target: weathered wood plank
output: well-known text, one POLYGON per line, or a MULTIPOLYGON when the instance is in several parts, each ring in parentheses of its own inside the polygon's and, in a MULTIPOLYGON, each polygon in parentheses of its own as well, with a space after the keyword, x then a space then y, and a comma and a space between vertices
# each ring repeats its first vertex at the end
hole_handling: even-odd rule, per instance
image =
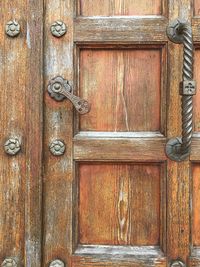
MULTIPOLYGON (((184 162, 179 163, 169 160, 167 161, 167 200, 167 248, 169 260, 180 258, 186 262, 189 255, 190 241, 190 221, 189 214, 190 216, 189 203, 190 199, 189 197, 190 189, 189 191, 190 179, 190 165, 188 160, 184 162)), ((179 88, 179 83, 182 79, 181 75, 182 67, 182 53, 183 47, 179 45, 169 42, 168 45, 168 76, 169 80, 168 97, 168 119, 167 126, 168 138, 181 135, 181 119, 180 96, 177 89, 179 88)), ((171 20, 175 19, 179 17, 183 17, 188 20, 190 20, 191 4, 191 0, 182 0, 178 1, 174 0, 169 0, 169 16, 171 20)))
POLYGON ((91 266, 100 267, 106 266, 113 267, 111 266, 124 267, 138 267, 142 266, 147 267, 166 267, 166 259, 163 253, 159 247, 153 246, 139 246, 141 247, 133 246, 105 246, 84 245, 80 245, 76 250, 74 255, 72 257, 72 267, 79 267, 83 266, 87 267, 91 266))
POLYGON ((43 14, 43 0, 30 0, 25 3, 27 4, 26 9, 26 44, 28 49, 27 53, 26 74, 26 127, 26 138, 25 136, 26 143, 25 147, 26 167, 26 177, 25 200, 25 266, 27 267, 38 266, 36 267, 42 266, 42 189, 42 169, 43 127, 43 14))
POLYGON ((79 17, 75 18, 74 23, 74 41, 80 43, 95 43, 102 42, 107 43, 112 42, 129 43, 136 42, 163 43, 167 41, 166 31, 166 27, 168 23, 167 19, 163 17, 159 17, 151 16, 147 17, 145 16, 143 17, 113 17, 96 17, 98 18, 90 17, 89 18, 79 17))
POLYGON ((13 257, 19 265, 32 266, 41 266, 41 166, 42 134, 42 44, 43 7, 42 1, 23 1, 11 3, 4 1, 0 5, 1 12, 0 47, 0 60, 3 67, 0 71, 0 86, 2 89, 0 120, 1 124, 1 159, 0 164, 1 182, 1 196, 0 207, 1 211, 0 236, 0 258, 1 262, 5 257, 13 257), (3 143, 10 137, 16 137, 22 141, 22 150, 18 155, 11 157, 7 156, 3 150, 3 143), (19 23, 21 27, 21 32, 17 38, 11 38, 5 35, 5 24, 12 19, 16 19, 19 23))
POLYGON ((123 137, 115 138, 107 136, 102 137, 98 136, 98 137, 92 134, 88 135, 86 138, 83 133, 75 136, 74 141, 74 159, 78 161, 88 161, 92 160, 109 161, 153 161, 160 162, 166 160, 165 150, 166 138, 164 137, 141 137, 131 138, 123 137))
POLYGON ((45 117, 44 132, 44 145, 45 149, 44 158, 44 191, 43 203, 44 207, 43 220, 43 227, 44 234, 43 243, 43 264, 46 266, 53 260, 57 258, 62 259, 68 267, 69 256, 72 251, 72 181, 73 177, 72 144, 73 118, 73 108, 71 103, 67 100, 58 103, 49 96, 47 92, 47 87, 49 80, 59 75, 72 82, 73 82, 73 44, 72 40, 73 34, 73 0, 61 1, 63 0, 45 0, 44 4, 46 12, 45 21, 45 36, 44 59, 45 100, 44 119, 45 117), (50 143, 56 139, 60 139, 64 141, 66 145, 66 153, 61 157, 52 156, 48 148, 50 143), (50 28, 51 24, 56 20, 61 20, 67 25, 68 29, 67 33, 61 38, 57 38, 51 35, 50 28))

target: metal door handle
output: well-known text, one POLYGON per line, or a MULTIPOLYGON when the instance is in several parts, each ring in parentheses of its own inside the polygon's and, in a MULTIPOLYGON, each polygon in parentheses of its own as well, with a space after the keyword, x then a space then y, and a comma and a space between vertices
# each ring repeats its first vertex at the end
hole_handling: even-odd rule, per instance
POLYGON ((189 23, 181 19, 177 19, 170 24, 167 29, 167 33, 168 37, 172 42, 177 43, 182 43, 184 47, 183 60, 182 78, 183 80, 180 84, 180 95, 182 96, 181 100, 182 104, 182 137, 173 138, 169 140, 166 146, 166 153, 168 157, 172 160, 177 161, 182 161, 186 159, 190 154, 191 148, 191 144, 193 129, 193 97, 196 93, 196 84, 193 78, 193 49, 194 51, 193 44, 192 29, 189 23))
POLYGON ((62 77, 61 76, 57 76, 59 77, 56 77, 51 80, 50 81, 48 85, 48 92, 51 97, 57 101, 61 101, 66 98, 70 100, 76 109, 80 114, 84 114, 89 112, 90 110, 90 106, 87 100, 82 99, 79 97, 74 95, 72 91, 72 87, 69 82, 62 77))

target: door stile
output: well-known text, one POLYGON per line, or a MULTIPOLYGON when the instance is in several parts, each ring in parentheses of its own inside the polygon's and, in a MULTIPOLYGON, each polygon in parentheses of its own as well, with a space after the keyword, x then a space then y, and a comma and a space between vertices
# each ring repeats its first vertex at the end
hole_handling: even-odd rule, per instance
MULTIPOLYGON (((167 252, 169 261, 179 259, 186 262, 189 255, 190 241, 190 195, 190 165, 189 160, 179 163, 169 160, 167 162, 167 175, 168 173, 167 182, 167 252)), ((169 41, 168 44, 168 80, 169 78, 168 87, 168 99, 169 101, 167 121, 167 137, 169 138, 181 135, 181 116, 179 88, 179 84, 182 79, 182 61, 183 55, 182 53, 183 49, 182 45, 175 44, 169 41)), ((176 1, 170 0, 169 3, 169 22, 179 17, 185 18, 189 22, 191 18, 191 1, 187 0, 176 1)))
POLYGON ((45 11, 45 29, 44 66, 45 94, 44 107, 44 133, 44 145, 45 149, 44 158, 44 172, 43 183, 44 187, 43 200, 43 231, 44 233, 43 248, 44 253, 43 258, 43 267, 56 259, 59 259, 65 262, 66 266, 70 266, 70 256, 72 252, 72 194, 73 172, 73 155, 72 148, 73 126, 73 107, 70 101, 57 102, 50 97, 47 91, 48 82, 57 76, 61 76, 65 79, 73 83, 73 32, 74 0, 69 0, 65 1, 59 0, 44 0, 45 11), (56 139, 64 141, 66 148, 64 155, 60 156, 52 155, 49 149, 49 145, 56 139), (50 29, 51 25, 56 21, 63 21, 67 27, 67 31, 65 35, 59 38, 52 35, 50 29))

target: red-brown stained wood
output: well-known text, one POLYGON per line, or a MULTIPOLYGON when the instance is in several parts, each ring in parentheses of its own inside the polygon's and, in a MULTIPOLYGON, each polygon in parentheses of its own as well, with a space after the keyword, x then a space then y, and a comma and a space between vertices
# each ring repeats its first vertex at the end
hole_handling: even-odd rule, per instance
POLYGON ((160 90, 161 82, 161 53, 160 49, 149 49, 146 46, 146 49, 122 50, 113 49, 108 50, 104 49, 83 49, 80 53, 80 94, 91 103, 91 111, 80 119, 80 130, 85 131, 160 131, 160 108, 161 94, 160 90))
POLYGON ((196 94, 194 98, 194 131, 200 131, 200 104, 199 106, 200 100, 200 92, 199 88, 200 84, 199 70, 200 58, 200 50, 198 49, 195 50, 194 73, 194 79, 196 80, 197 86, 197 90, 196 94))
POLYGON ((192 191, 192 212, 193 210, 192 219, 192 237, 193 245, 196 246, 200 246, 200 168, 199 164, 194 164, 192 168, 192 186, 193 184, 192 191))
POLYGON ((156 165, 138 165, 116 164, 86 164, 80 164, 79 173, 80 184, 79 208, 79 221, 80 243, 85 244, 134 245, 159 245, 160 213, 160 167, 156 165))
POLYGON ((195 16, 199 16, 200 14, 200 1, 198 0, 193 0, 193 11, 195 16))
POLYGON ((94 0, 96 1, 90 0, 78 0, 79 6, 79 10, 80 15, 87 16, 104 16, 125 15, 157 15, 161 14, 162 10, 162 1, 160 0, 143 0, 139 1, 127 0, 94 0))

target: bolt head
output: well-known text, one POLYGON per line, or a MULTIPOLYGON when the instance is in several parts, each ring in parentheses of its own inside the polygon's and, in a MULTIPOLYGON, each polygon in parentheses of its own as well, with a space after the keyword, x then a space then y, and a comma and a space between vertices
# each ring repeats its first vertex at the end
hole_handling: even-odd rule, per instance
POLYGON ((6 34, 11 37, 17 37, 15 36, 19 35, 20 31, 20 27, 19 23, 15 20, 13 20, 8 22, 7 21, 5 32, 6 30, 6 34))
POLYGON ((51 30, 52 35, 58 38, 64 35, 67 31, 67 27, 65 23, 61 21, 55 21, 51 26, 50 30, 51 30))

